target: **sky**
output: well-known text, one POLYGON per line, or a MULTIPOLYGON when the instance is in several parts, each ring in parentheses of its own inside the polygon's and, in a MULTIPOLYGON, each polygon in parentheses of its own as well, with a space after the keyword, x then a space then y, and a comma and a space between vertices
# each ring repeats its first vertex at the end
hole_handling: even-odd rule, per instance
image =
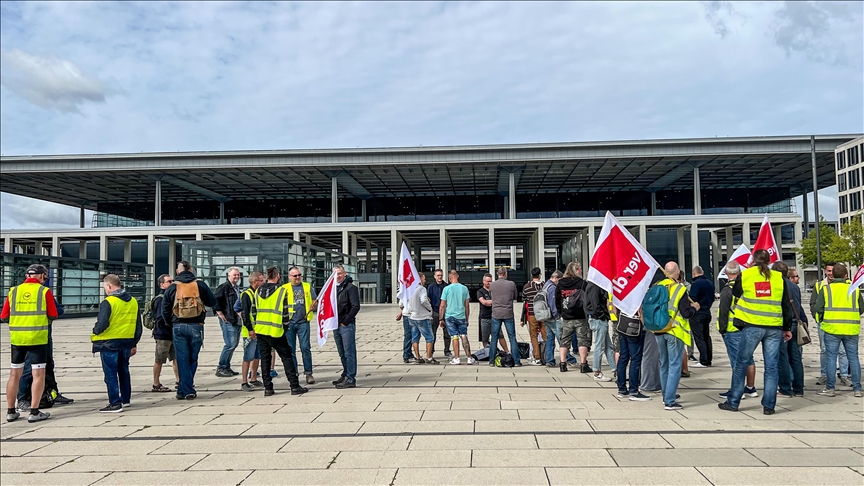
MULTIPOLYGON (((444 3, 430 2, 314 3, 0 2, 0 151, 4 155, 214 150, 364 147, 624 140, 663 138, 862 133, 864 125, 864 2, 616 2, 444 3)), ((0 197, 0 225, 4 228, 78 226, 78 210, 3 193, 0 197)), ((828 219, 837 218, 836 189, 820 190, 820 209, 828 219)))

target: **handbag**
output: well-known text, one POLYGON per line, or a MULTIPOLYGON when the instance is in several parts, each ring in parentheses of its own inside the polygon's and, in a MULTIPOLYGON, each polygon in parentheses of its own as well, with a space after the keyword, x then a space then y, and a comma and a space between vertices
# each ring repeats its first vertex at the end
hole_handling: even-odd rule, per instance
POLYGON ((809 331, 805 322, 801 320, 798 310, 798 306, 790 298, 790 303, 792 306, 797 322, 797 343, 800 347, 811 343, 812 341, 809 335, 809 331))

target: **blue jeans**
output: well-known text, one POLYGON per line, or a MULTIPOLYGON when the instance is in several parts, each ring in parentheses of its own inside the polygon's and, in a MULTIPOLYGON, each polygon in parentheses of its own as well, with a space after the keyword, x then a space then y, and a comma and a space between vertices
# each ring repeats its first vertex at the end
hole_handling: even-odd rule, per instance
MULTIPOLYGON (((561 322, 559 318, 555 320, 546 322, 546 354, 545 359, 546 363, 555 363, 555 357, 559 348, 555 345, 557 337, 560 335, 560 328, 561 322)), ((578 361, 568 350, 567 361, 572 364, 578 363, 578 361)))
POLYGON ((106 383, 110 405, 120 405, 124 403, 130 403, 131 397, 131 383, 129 365, 131 354, 130 348, 118 351, 100 351, 105 384, 106 383))
POLYGON ((301 323, 291 322, 285 331, 287 341, 292 349, 292 359, 295 369, 300 370, 296 358, 296 352, 298 348, 296 345, 298 339, 302 358, 304 374, 309 375, 313 374, 310 338, 310 324, 308 321, 301 323))
MULTIPOLYGON (((492 317, 492 327, 490 336, 497 336, 501 329, 502 324, 503 324, 509 337, 511 353, 514 360, 514 364, 521 364, 518 344, 516 339, 515 322, 514 318, 499 319, 492 317)), ((498 339, 490 339, 490 363, 494 363, 498 352, 498 339)))
POLYGON ((589 326, 593 333, 592 337, 594 346, 593 365, 594 372, 600 372, 601 368, 602 360, 604 353, 610 370, 615 368, 615 362, 612 342, 609 333, 609 321, 589 318, 589 326))
POLYGON ((804 382, 802 355, 801 347, 797 344, 797 325, 793 325, 791 330, 792 332, 792 339, 787 342, 781 342, 779 355, 778 386, 780 392, 787 395, 798 394, 803 394, 804 382))
MULTIPOLYGON (((851 376, 853 384, 853 390, 858 391, 862 389, 861 384, 861 367, 858 355, 858 347, 859 335, 835 335, 824 332, 827 362, 832 363, 836 361, 838 351, 840 348, 841 343, 845 349, 848 360, 851 367, 851 376)), ((834 372, 827 375, 826 389, 834 390, 836 383, 836 376, 834 372)))
MULTIPOLYGON (((727 332, 722 335, 726 347, 728 359, 733 370, 737 359, 738 351, 740 348, 741 342, 744 336, 742 332, 739 331, 735 332, 727 332)), ((755 363, 751 355, 748 366, 756 364, 755 363)))
POLYGON ((175 361, 177 364, 180 381, 176 396, 183 397, 195 393, 194 386, 194 378, 197 371, 199 353, 203 343, 203 324, 191 323, 178 323, 173 325, 173 338, 175 349, 175 361))
POLYGON ((356 344, 355 340, 356 330, 356 324, 351 324, 346 326, 340 325, 333 333, 338 352, 343 369, 342 374, 350 383, 356 381, 357 365, 356 344))
POLYGON ((403 360, 413 358, 412 345, 412 328, 408 314, 404 314, 402 319, 403 321, 403 360))
POLYGON ((836 355, 834 360, 830 362, 830 374, 829 371, 829 362, 826 351, 825 340, 826 333, 821 329, 821 323, 818 326, 818 332, 820 343, 820 376, 826 376, 831 374, 836 376, 835 367, 839 368, 839 375, 842 377, 849 377, 849 362, 846 351, 844 347, 839 347, 839 367, 836 355))
POLYGON ((633 337, 619 334, 619 357, 617 365, 617 385, 619 391, 628 390, 630 394, 636 394, 639 390, 639 382, 643 351, 644 331, 637 336, 633 337), (628 361, 629 363, 629 387, 625 388, 627 384, 627 376, 628 361))
MULTIPOLYGON (((677 388, 681 378, 682 358, 685 347, 685 343, 673 335, 669 333, 659 334, 654 336, 658 345, 660 357, 661 385, 664 401, 664 405, 670 405, 677 402, 676 396, 677 388)), ((743 388, 741 392, 743 395, 743 388)))
POLYGON ((241 326, 219 319, 220 325, 222 332, 224 343, 225 343, 220 356, 218 367, 219 369, 230 370, 231 368, 231 361, 234 352, 238 345, 241 334, 241 326))
POLYGON ((747 369, 752 361, 755 349, 761 342, 763 351, 764 379, 762 406, 771 410, 775 408, 779 377, 778 373, 779 351, 782 340, 782 327, 759 327, 750 325, 739 331, 742 336, 733 371, 731 386, 731 394, 727 398, 728 403, 734 407, 738 407, 743 396, 747 369))
POLYGON ((257 339, 243 338, 244 353, 243 354, 243 361, 248 362, 261 358, 257 339))

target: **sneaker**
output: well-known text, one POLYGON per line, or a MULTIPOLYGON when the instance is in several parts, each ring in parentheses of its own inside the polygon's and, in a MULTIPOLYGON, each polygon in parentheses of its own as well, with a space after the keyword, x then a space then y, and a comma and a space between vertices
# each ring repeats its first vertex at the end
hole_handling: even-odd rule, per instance
POLYGON ((793 395, 781 392, 780 392, 778 390, 777 397, 786 398, 792 398, 792 396, 793 395))
POLYGON ((625 390, 619 390, 616 395, 617 398, 625 398, 629 397, 629 391, 625 390))
POLYGON ((675 402, 671 403, 673 404, 668 404, 664 406, 664 410, 669 411, 674 411, 681 410, 684 408, 679 403, 675 402))
POLYGON ((522 367, 523 365, 521 361, 516 363, 515 362, 514 367, 522 367))
POLYGON ((58 394, 54 401, 55 404, 60 404, 64 405, 73 403, 75 399, 68 398, 58 393, 58 394))
POLYGON ((861 391, 863 390, 856 390, 854 393, 854 397, 859 398, 860 398, 864 397, 864 392, 861 391))
POLYGON ((338 380, 331 381, 333 385, 337 385, 345 381, 346 379, 346 377, 345 376, 341 376, 338 380))
POLYGON ((727 390, 727 391, 719 393, 718 395, 722 398, 726 399, 730 396, 731 392, 731 390, 727 390))
POLYGON ((745 385, 743 397, 751 398, 755 398, 759 396, 757 389, 754 387, 746 387, 745 385))
POLYGON ((475 360, 473 358, 469 357, 468 359, 467 357, 467 365, 471 365, 475 364, 475 360))
POLYGON ((440 364, 440 362, 433 358, 429 358, 431 359, 426 359, 425 362, 427 364, 436 365, 440 364))
POLYGON ((312 374, 308 374, 307 376, 306 374, 306 383, 311 385, 317 383, 312 374))
POLYGON ((449 362, 449 364, 454 365, 460 365, 461 363, 461 359, 459 358, 452 358, 449 362))
POLYGON ((830 397, 834 397, 837 395, 836 394, 835 390, 826 388, 817 393, 817 395, 830 397))
POLYGON ((264 386, 263 382, 262 382, 258 380, 253 380, 255 381, 250 381, 249 384, 250 385, 254 387, 260 387, 264 386))
POLYGON ((816 380, 816 384, 819 385, 825 385, 827 382, 827 377, 825 376, 821 376, 816 380))
POLYGON ((594 374, 594 380, 600 382, 610 382, 613 378, 605 376, 602 372, 598 373, 594 374))
POLYGON ((559 364, 560 373, 561 372, 567 372, 568 370, 568 366, 566 362, 563 362, 559 364))
POLYGON ((583 373, 591 373, 594 371, 593 370, 587 363, 584 363, 580 364, 580 372, 583 373))
POLYGON ((547 362, 546 365, 547 368, 556 368, 559 366, 554 362, 547 362))
POLYGON ((275 391, 272 389, 265 389, 264 392, 264 396, 267 397, 271 396, 275 394, 275 391))
POLYGON ((839 383, 845 386, 852 387, 853 385, 849 377, 842 376, 838 379, 839 383))
POLYGON ((629 400, 632 401, 648 401, 652 400, 652 398, 639 392, 636 393, 629 396, 629 400))
POLYGON ((530 364, 533 365, 539 366, 543 364, 540 360, 531 358, 529 361, 530 364))
POLYGON ((732 406, 728 401, 718 404, 718 408, 722 410, 729 411, 737 412, 738 408, 732 406))
POLYGON ((776 410, 765 407, 763 407, 763 414, 766 415, 771 415, 775 414, 775 411, 776 410))
POLYGON ((453 357, 453 353, 449 350, 445 350, 444 355, 445 357, 449 358, 453 357))
POLYGON ((196 393, 192 393, 185 396, 185 400, 193 400, 197 398, 197 394, 196 393))
POLYGON ((31 423, 46 420, 50 417, 50 413, 41 411, 37 414, 39 415, 30 414, 28 418, 28 422, 31 423))
POLYGON ((120 404, 110 404, 100 409, 99 408, 99 412, 104 413, 115 413, 122 412, 124 407, 120 404))
POLYGON ((356 381, 349 381, 346 379, 345 381, 336 385, 336 388, 339 389, 356 388, 356 381))
POLYGON ((272 377, 278 377, 279 375, 277 371, 275 370, 271 370, 270 375, 272 377))
POLYGON ((11 422, 16 420, 20 417, 20 413, 17 410, 12 413, 8 413, 6 414, 6 418, 7 422, 11 422))
POLYGON ((17 404, 17 410, 20 412, 29 412, 29 411, 31 407, 29 403, 25 403, 21 402, 17 404))
POLYGON ((299 386, 291 389, 291 395, 301 395, 309 391, 306 387, 299 386))
MULTIPOLYGON (((421 365, 425 364, 425 360, 422 358, 415 358, 414 362, 412 362, 416 365, 421 365)), ((334 384, 336 384, 335 382, 334 384)))
POLYGON ((227 377, 233 377, 232 373, 228 370, 222 369, 218 369, 215 374, 215 376, 224 378, 227 377))
POLYGON ((694 355, 688 355, 688 360, 691 361, 698 361, 695 357, 694 355))
POLYGON ((122 405, 124 407, 131 407, 131 402, 123 402, 122 405))
POLYGON ((247 383, 243 383, 241 386, 241 390, 244 391, 253 391, 255 388, 251 385, 247 383))
POLYGON ((697 362, 693 364, 692 363, 691 367, 696 368, 705 368, 709 367, 699 362, 697 362))

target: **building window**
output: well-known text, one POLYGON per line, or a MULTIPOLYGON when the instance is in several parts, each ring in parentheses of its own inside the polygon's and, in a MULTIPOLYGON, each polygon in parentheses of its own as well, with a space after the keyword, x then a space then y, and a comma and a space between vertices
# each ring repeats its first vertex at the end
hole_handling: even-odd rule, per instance
POLYGON ((847 196, 843 195, 839 197, 839 213, 842 214, 848 212, 848 205, 847 196))
POLYGON ((856 192, 849 195, 849 208, 850 212, 854 212, 862 209, 861 198, 861 192, 856 192))
POLYGON ((841 151, 835 153, 835 154, 837 169, 843 169, 846 167, 845 158, 845 152, 841 150, 841 151))
POLYGON ((847 173, 848 175, 848 188, 850 189, 859 187, 861 184, 861 179, 859 170, 854 170, 847 173))
POLYGON ((840 224, 841 228, 847 224, 848 220, 848 218, 841 218, 840 220, 840 224))
POLYGON ((845 173, 843 174, 839 174, 837 177, 838 191, 841 192, 845 191, 847 188, 846 178, 846 174, 845 173))
POLYGON ((846 150, 848 166, 853 166, 858 164, 859 160, 858 147, 854 146, 846 150))

